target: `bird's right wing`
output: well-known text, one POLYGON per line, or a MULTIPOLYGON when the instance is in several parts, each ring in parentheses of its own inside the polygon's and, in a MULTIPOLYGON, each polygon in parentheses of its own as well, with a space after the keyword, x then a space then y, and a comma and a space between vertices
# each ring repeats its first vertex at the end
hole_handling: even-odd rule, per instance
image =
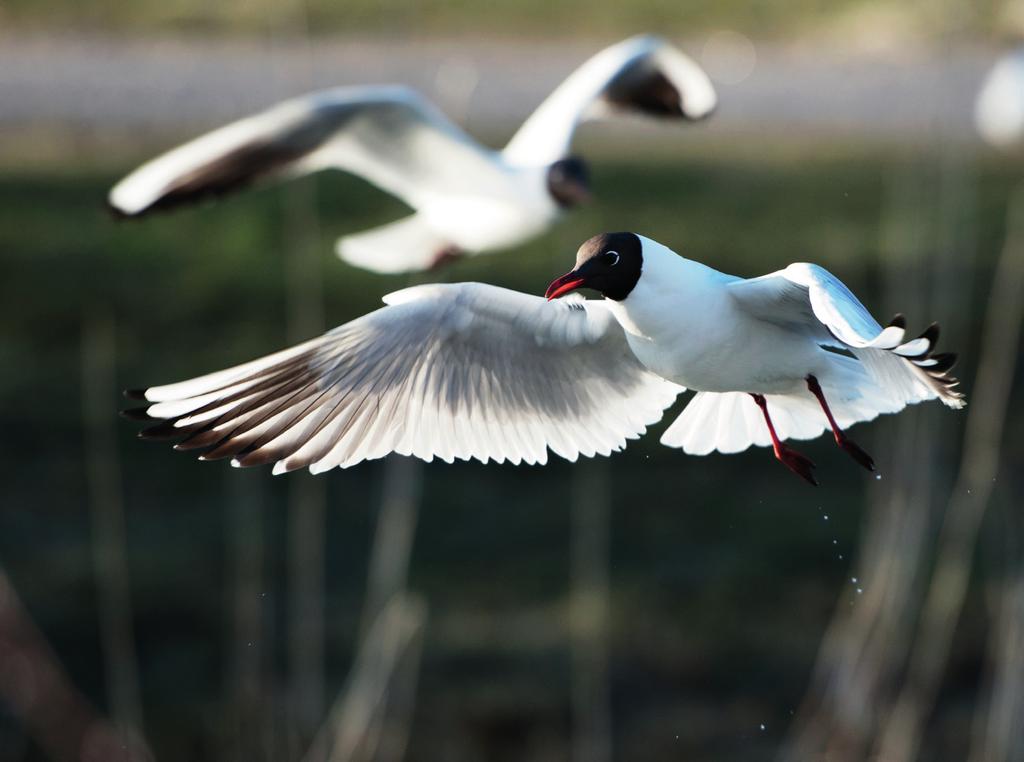
POLYGON ((876 321, 861 302, 839 279, 822 267, 807 263, 793 263, 783 270, 754 279, 733 281, 727 288, 736 305, 750 315, 810 335, 822 345, 848 351, 861 363, 893 404, 903 405, 937 398, 951 408, 964 407, 963 395, 954 389, 959 382, 949 373, 956 360, 956 355, 934 353, 940 329, 935 323, 919 337, 907 341, 904 318, 900 315, 884 328, 876 321))
POLYGON ((702 120, 711 114, 717 104, 717 96, 710 80, 698 64, 664 40, 653 36, 641 35, 624 40, 601 51, 586 61, 555 89, 516 132, 502 153, 503 157, 513 164, 536 165, 551 163, 568 155, 576 128, 589 117, 629 112, 664 118, 680 118, 690 121, 702 120))
POLYGON ((120 181, 109 193, 109 205, 119 214, 132 216, 234 191, 258 181, 298 175, 333 167, 360 175, 415 207, 430 193, 484 192, 490 184, 505 181, 492 153, 479 145, 412 89, 394 86, 336 88, 285 101, 267 110, 205 134, 146 163, 120 181))
POLYGON ((468 283, 412 287, 384 298, 388 305, 294 348, 225 371, 136 393, 151 404, 128 415, 162 421, 143 432, 143 436, 181 439, 178 449, 203 448, 203 459, 231 458, 234 464, 244 466, 275 462, 275 473, 309 466, 314 473, 396 453, 424 458, 546 463, 548 449, 569 460, 619 450, 659 418, 682 388, 647 371, 630 351, 623 331, 602 302, 577 300, 550 301, 492 286, 468 283))

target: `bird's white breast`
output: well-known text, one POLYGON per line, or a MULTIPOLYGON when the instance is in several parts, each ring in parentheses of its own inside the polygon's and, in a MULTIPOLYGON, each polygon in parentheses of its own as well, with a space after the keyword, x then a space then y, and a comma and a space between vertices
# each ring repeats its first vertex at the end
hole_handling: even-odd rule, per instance
POLYGON ((786 393, 802 384, 804 376, 817 366, 820 350, 817 345, 781 327, 754 319, 737 309, 726 289, 727 285, 737 279, 678 256, 666 249, 668 256, 651 256, 645 241, 643 273, 630 295, 621 302, 608 301, 612 311, 626 332, 629 345, 639 360, 654 373, 693 390, 714 392, 741 391, 760 393, 786 393))
POLYGON ((507 173, 507 182, 497 186, 493 184, 481 193, 439 196, 423 199, 420 209, 435 230, 442 232, 464 251, 475 252, 511 247, 545 232, 560 215, 560 210, 548 192, 546 186, 546 169, 509 167, 507 173))

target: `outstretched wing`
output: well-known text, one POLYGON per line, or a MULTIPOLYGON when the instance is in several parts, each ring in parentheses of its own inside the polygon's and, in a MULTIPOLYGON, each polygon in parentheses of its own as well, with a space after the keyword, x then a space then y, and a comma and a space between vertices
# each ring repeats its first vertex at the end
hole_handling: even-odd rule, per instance
POLYGON ((275 462, 275 474, 307 466, 314 472, 348 466, 394 452, 424 459, 469 459, 545 463, 548 449, 569 460, 619 450, 659 418, 681 388, 647 371, 633 355, 617 322, 600 301, 552 301, 482 284, 414 286, 384 298, 388 305, 294 348, 218 373, 136 393, 151 404, 128 415, 163 421, 141 432, 143 437, 180 438, 177 449, 202 449, 202 459, 231 458, 234 465, 246 466, 275 462))
POLYGON ((579 124, 589 117, 619 112, 638 112, 649 116, 698 120, 709 116, 717 102, 717 96, 707 75, 694 61, 666 42, 654 36, 637 36, 602 50, 585 62, 554 90, 519 129, 503 151, 503 155, 510 163, 539 165, 553 162, 568 155, 574 133, 579 124))
POLYGON ((432 193, 457 192, 462 189, 486 190, 488 183, 504 182, 493 152, 480 146, 413 90, 395 86, 334 88, 286 101, 267 110, 207 133, 146 163, 115 185, 107 200, 114 211, 130 217, 233 191, 256 182, 298 175, 333 167, 356 173, 415 207, 432 193))
POLYGON ((891 402, 907 404, 937 397, 950 408, 964 407, 963 395, 955 390, 958 381, 948 373, 956 361, 955 354, 934 354, 939 331, 935 323, 916 339, 906 341, 904 317, 900 314, 884 328, 873 318, 864 306, 840 280, 819 265, 796 263, 781 271, 751 280, 738 280, 728 285, 729 292, 738 305, 757 318, 807 332, 822 344, 847 350, 864 365, 869 374, 890 397, 891 402))

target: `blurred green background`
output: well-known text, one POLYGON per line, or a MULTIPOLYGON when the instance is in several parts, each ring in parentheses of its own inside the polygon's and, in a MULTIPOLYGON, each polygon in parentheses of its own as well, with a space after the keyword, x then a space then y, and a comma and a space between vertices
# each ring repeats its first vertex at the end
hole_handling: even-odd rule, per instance
MULTIPOLYGON (((380 743, 341 759, 476 760, 688 759, 866 758, 878 743, 928 634, 917 631, 957 474, 965 416, 931 403, 854 429, 855 438, 880 462, 881 480, 866 475, 825 437, 801 447, 818 463, 822 487, 810 489, 759 448, 736 456, 689 457, 656 444, 686 396, 642 439, 608 460, 532 467, 434 463, 413 471, 378 461, 316 477, 230 470, 136 438, 134 423, 114 420, 122 389, 187 378, 279 349, 319 317, 298 302, 321 295, 326 326, 366 313, 408 279, 370 275, 342 264, 331 252, 337 236, 396 219, 403 205, 357 179, 332 173, 141 221, 114 221, 102 207, 107 188, 141 161, 195 132, 171 124, 159 135, 113 128, 112 137, 68 123, 28 120, 0 136, 0 484, 0 570, 86 704, 140 735, 157 760, 302 759, 318 729, 345 723, 328 709, 345 692, 368 628, 368 573, 381 505, 399 477, 422 482, 406 586, 416 601, 416 648, 402 654, 403 683, 382 688, 380 743), (295 678, 305 644, 323 655, 311 685, 295 678), (294 512, 304 501, 323 505, 322 525, 297 529, 294 512), (891 639, 842 661, 859 628, 891 639), (127 613, 116 604, 129 601, 130 649, 110 633, 127 613), (304 579, 318 601, 296 613, 304 579), (801 750, 819 728, 828 728, 812 756, 801 750), (843 696, 868 704, 851 710, 843 696)), ((943 348, 960 352, 963 388, 971 399, 986 306, 1007 229, 1007 204, 1021 177, 1021 156, 999 157, 964 135, 899 135, 715 129, 713 124, 691 130, 588 127, 579 148, 592 161, 596 199, 550 234, 514 252, 457 263, 442 278, 490 282, 536 294, 570 265, 579 242, 601 230, 636 229, 721 270, 752 277, 798 261, 817 261, 841 277, 881 319, 906 310, 912 330, 943 323, 943 348)), ((585 33, 614 39, 646 26, 694 36, 722 28, 798 41, 868 6, 852 3, 606 4, 406 3, 310 4, 305 19, 317 34, 494 32, 549 36, 585 33)), ((1022 559, 1019 518, 1022 384, 1013 384, 997 482, 968 561, 972 580, 935 693, 925 704, 918 759, 962 759, 980 751, 999 700, 999 678, 1020 666, 999 656, 1022 559)), ((165 34, 254 35, 294 11, 234 3, 210 8, 198 4, 13 2, 2 13, 16 28, 70 33, 165 34)), ((38 735, 23 708, 0 697, 0 760, 59 758, 38 735)), ((954 31, 971 45, 1002 29, 1004 7, 986 2, 954 31)), ((13 649, 0 617, 0 681, 15 683, 13 649)), ((930 31, 934 16, 921 4, 908 12, 930 31)))

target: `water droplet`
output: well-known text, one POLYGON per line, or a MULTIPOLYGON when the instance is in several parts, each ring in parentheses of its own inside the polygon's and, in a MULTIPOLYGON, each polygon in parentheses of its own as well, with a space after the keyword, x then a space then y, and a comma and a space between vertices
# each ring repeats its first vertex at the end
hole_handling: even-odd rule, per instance
POLYGON ((858 582, 858 578, 856 577, 851 577, 851 582, 855 584, 858 582))
POLYGON ((832 543, 833 545, 837 545, 837 540, 835 539, 833 539, 832 543))
POLYGON ((767 728, 766 727, 764 723, 761 723, 760 726, 760 730, 763 731, 767 728))
POLYGON ((824 515, 824 520, 827 521, 829 520, 829 516, 828 515, 824 515))
POLYGON ((861 587, 857 587, 856 590, 856 591, 858 595, 862 594, 863 590, 861 587))
POLYGON ((882 475, 879 473, 878 472, 875 476, 876 481, 877 480, 881 480, 882 479, 882 475))

